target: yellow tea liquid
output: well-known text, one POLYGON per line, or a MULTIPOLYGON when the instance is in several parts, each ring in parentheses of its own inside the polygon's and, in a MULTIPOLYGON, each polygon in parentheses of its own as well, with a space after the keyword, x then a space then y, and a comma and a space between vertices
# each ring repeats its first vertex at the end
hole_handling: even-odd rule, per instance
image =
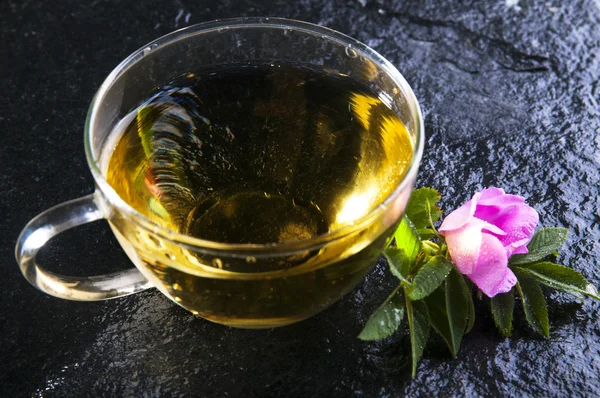
MULTIPOLYGON (((390 108, 387 95, 378 95, 346 75, 291 64, 233 66, 189 73, 160 88, 128 116, 113 133, 120 136, 108 160, 105 172, 109 183, 124 201, 157 224, 186 235, 221 243, 271 244, 309 239, 351 225, 379 205, 400 182, 410 163, 413 149, 411 139, 403 123, 390 108)), ((241 327, 270 327, 303 319, 325 308, 357 284, 371 267, 389 236, 375 226, 317 250, 266 257, 223 255, 178 246, 132 226, 117 218, 111 221, 119 238, 131 242, 147 275, 162 290, 184 307, 210 320, 241 327)))

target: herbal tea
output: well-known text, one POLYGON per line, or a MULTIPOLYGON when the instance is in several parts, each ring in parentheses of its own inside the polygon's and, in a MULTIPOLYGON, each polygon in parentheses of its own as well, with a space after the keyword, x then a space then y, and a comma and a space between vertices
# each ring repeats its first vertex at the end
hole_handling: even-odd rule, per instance
MULTIPOLYGON (((411 138, 401 120, 389 107, 390 96, 378 95, 346 75, 292 64, 269 64, 249 66, 232 66, 187 74, 160 88, 121 122, 113 133, 118 139, 105 163, 107 180, 124 201, 151 220, 174 231, 201 239, 225 243, 270 244, 309 239, 348 226, 378 206, 398 184, 409 166, 413 150, 411 138)), ((382 231, 363 231, 311 252, 292 253, 285 257, 224 259, 182 248, 146 235, 139 229, 111 220, 117 236, 125 248, 126 241, 137 242, 136 250, 145 266, 144 274, 171 297, 193 312, 213 321, 247 327, 271 327, 303 319, 323 309, 351 289, 371 267, 387 239, 374 237, 382 231)))

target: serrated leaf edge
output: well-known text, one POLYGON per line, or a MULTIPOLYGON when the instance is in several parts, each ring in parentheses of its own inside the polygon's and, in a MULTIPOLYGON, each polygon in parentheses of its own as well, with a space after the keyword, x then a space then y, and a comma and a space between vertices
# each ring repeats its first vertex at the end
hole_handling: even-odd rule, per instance
POLYGON ((369 317, 363 328, 357 337, 361 340, 366 341, 372 341, 381 340, 386 338, 390 336, 397 331, 400 326, 401 326, 404 319, 405 313, 404 307, 402 307, 402 311, 398 323, 393 331, 386 335, 380 338, 376 338, 374 339, 361 337, 361 336, 371 321, 374 316, 387 305, 391 302, 395 295, 399 293, 401 286, 399 285, 369 317))
POLYGON ((540 283, 551 288, 573 295, 583 300, 582 294, 600 301, 600 296, 598 296, 598 292, 594 285, 590 283, 577 271, 572 268, 563 265, 546 262, 537 262, 531 264, 542 264, 546 263, 561 267, 563 267, 573 271, 580 275, 587 283, 586 288, 584 289, 569 285, 556 281, 551 280, 546 276, 539 273, 525 266, 511 266, 511 269, 526 273, 540 283))
POLYGON ((546 318, 541 320, 545 321, 546 330, 544 330, 544 324, 539 325, 541 329, 538 328, 531 316, 532 315, 528 310, 526 306, 528 301, 525 296, 522 289, 521 283, 519 280, 516 285, 517 290, 521 298, 523 310, 525 314, 526 319, 531 327, 537 332, 546 338, 549 338, 549 322, 548 318, 547 305, 545 299, 538 282, 533 278, 530 282, 535 284, 536 287, 534 289, 539 290, 540 297, 542 298, 544 312, 546 318))

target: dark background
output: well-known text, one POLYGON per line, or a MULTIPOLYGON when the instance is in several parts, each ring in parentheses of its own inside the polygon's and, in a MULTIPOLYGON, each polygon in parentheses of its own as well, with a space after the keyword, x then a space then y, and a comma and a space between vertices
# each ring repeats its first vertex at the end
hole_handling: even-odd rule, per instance
MULTIPOLYGON (((571 232, 560 260, 580 271, 596 285, 600 285, 600 225, 598 188, 600 181, 600 1, 413 1, 381 2, 369 0, 327 1, 138 1, 1 1, 0 5, 0 237, 0 340, 0 395, 5 396, 363 396, 600 396, 600 303, 587 300, 583 304, 565 295, 549 292, 551 339, 538 338, 527 326, 522 315, 517 315, 513 339, 500 338, 483 301, 477 304, 478 319, 455 360, 436 336, 427 348, 416 378, 409 379, 408 340, 402 332, 382 342, 364 343, 355 338, 369 314, 394 286, 392 277, 381 262, 362 285, 341 302, 319 316, 289 327, 261 331, 235 330, 197 319, 153 290, 108 302, 82 303, 59 300, 38 292, 22 278, 12 253, 19 231, 30 218, 52 205, 90 193, 94 185, 84 157, 82 134, 87 107, 98 86, 118 62, 148 41, 183 26, 213 19, 240 16, 279 16, 319 23, 353 36, 376 49, 397 66, 414 89, 424 111, 427 143, 418 185, 431 185, 444 192, 443 208, 452 210, 483 186, 495 185, 524 196, 539 212, 542 225, 568 227, 571 232)), ((104 221, 61 234, 41 255, 52 270, 82 275, 122 269, 131 266, 104 221)))

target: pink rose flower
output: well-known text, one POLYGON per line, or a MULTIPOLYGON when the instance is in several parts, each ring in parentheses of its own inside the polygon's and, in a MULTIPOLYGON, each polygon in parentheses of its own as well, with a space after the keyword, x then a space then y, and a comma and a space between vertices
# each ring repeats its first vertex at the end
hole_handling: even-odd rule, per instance
POLYGON ((524 197, 506 194, 502 189, 491 187, 474 194, 472 199, 448 215, 443 222, 439 231, 445 238, 451 258, 460 272, 466 275, 489 297, 510 291, 517 281, 515 275, 508 267, 508 260, 512 254, 524 254, 528 252, 526 245, 530 242, 539 219, 537 211, 525 203, 524 197))

